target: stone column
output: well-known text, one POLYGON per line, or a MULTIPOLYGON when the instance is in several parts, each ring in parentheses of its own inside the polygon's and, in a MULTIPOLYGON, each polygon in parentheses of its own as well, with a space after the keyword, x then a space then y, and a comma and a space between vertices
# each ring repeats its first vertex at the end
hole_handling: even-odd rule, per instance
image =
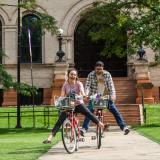
MULTIPOLYGON (((152 87, 147 86, 148 84, 151 84, 150 75, 149 69, 148 65, 149 66, 148 62, 144 61, 138 61, 134 63, 135 71, 135 77, 137 84, 137 86, 146 86, 146 87, 147 88, 143 88, 144 98, 144 103, 150 104, 154 103, 154 99, 152 95, 152 87)), ((141 103, 142 101, 142 90, 141 88, 137 88, 137 94, 136 103, 141 103)))
POLYGON ((69 66, 69 64, 64 62, 65 63, 60 62, 62 63, 55 63, 54 68, 53 82, 52 85, 52 94, 50 103, 53 104, 54 102, 54 96, 60 96, 62 86, 66 79, 67 74, 69 66))

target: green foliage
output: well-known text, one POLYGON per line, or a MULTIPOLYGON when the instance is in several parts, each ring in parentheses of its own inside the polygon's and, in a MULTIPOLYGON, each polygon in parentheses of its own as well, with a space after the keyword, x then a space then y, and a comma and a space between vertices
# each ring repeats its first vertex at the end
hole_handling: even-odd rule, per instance
POLYGON ((20 6, 19 7, 24 9, 28 11, 29 13, 37 15, 40 19, 40 21, 36 21, 38 22, 34 24, 36 25, 39 25, 42 29, 42 33, 45 33, 46 30, 50 32, 53 35, 58 33, 58 27, 56 26, 57 22, 54 17, 49 15, 50 14, 45 13, 41 13, 38 8, 36 0, 21 0, 20 3, 21 4, 1 4, 0 2, 0 6, 9 6, 16 7, 20 6))
MULTIPOLYGON (((37 88, 35 86, 31 86, 25 83, 20 83, 20 84, 16 82, 14 82, 12 77, 5 69, 4 65, 2 64, 0 64, 0 85, 1 85, 0 87, 5 90, 12 88, 16 90, 19 93, 23 95, 30 96, 33 94, 37 94, 37 88)), ((0 52, 0 57, 3 59, 4 56, 6 56, 2 50, 0 52)))
POLYGON ((29 11, 31 13, 36 15, 40 18, 38 22, 37 20, 35 24, 34 22, 34 25, 38 25, 37 26, 42 28, 42 33, 44 34, 46 30, 50 32, 53 35, 58 33, 58 29, 56 25, 57 22, 54 17, 49 15, 45 13, 42 13, 36 10, 37 9, 38 9, 37 5, 36 4, 36 0, 23 0, 22 3, 19 4, 20 7, 25 9, 29 11))
MULTIPOLYGON (((56 22, 55 18, 45 13, 42 13, 38 11, 36 11, 36 9, 38 10, 38 8, 36 4, 36 0, 21 0, 20 3, 21 4, 0 4, 0 6, 7 6, 18 7, 25 9, 29 11, 29 13, 32 13, 38 16, 39 18, 39 20, 34 23, 31 24, 36 26, 33 27, 41 27, 42 29, 42 34, 44 34, 46 30, 50 32, 51 32, 52 35, 58 33, 57 31, 58 29, 56 25, 57 22, 56 22)), ((17 90, 17 92, 18 92, 25 95, 31 96, 32 93, 36 94, 36 90, 37 91, 36 87, 31 87, 31 86, 24 83, 17 84, 19 83, 14 82, 12 77, 5 69, 4 65, 2 64, 0 64, 0 82, 1 88, 3 88, 5 90, 11 88, 13 88, 17 90)), ((5 54, 0 49, 0 61, 3 59, 5 54)))
POLYGON ((109 0, 111 1, 106 0, 106 1, 94 3, 94 7, 85 14, 86 20, 95 25, 100 26, 96 31, 92 31, 89 33, 92 39, 92 40, 96 41, 100 40, 104 40, 107 44, 103 52, 106 56, 110 55, 115 54, 121 57, 127 54, 125 46, 128 41, 128 54, 135 54, 140 45, 144 45, 149 47, 155 51, 159 50, 160 42, 160 0, 109 0), (124 33, 128 34, 128 40, 124 33))

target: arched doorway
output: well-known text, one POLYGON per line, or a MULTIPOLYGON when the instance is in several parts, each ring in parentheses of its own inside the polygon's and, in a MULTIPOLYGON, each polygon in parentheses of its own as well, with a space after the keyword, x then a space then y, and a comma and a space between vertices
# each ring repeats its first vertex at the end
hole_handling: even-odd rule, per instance
MULTIPOLYGON (((105 44, 103 41, 93 42, 88 34, 89 31, 94 27, 92 24, 88 24, 88 22, 84 20, 81 20, 77 26, 75 30, 74 37, 74 53, 75 53, 74 57, 75 67, 78 69, 80 78, 81 77, 87 77, 88 73, 93 70, 95 62, 98 60, 99 60, 103 61, 105 65, 105 69, 109 71, 112 75, 114 77, 127 77, 127 63, 126 65, 127 60, 127 56, 122 58, 120 58, 114 55, 110 58, 107 58, 103 56, 100 54, 104 47, 104 43, 105 44)), ((122 45, 127 49, 127 41, 126 43, 122 45)), ((126 36, 126 34, 124 31, 124 36, 126 36)))

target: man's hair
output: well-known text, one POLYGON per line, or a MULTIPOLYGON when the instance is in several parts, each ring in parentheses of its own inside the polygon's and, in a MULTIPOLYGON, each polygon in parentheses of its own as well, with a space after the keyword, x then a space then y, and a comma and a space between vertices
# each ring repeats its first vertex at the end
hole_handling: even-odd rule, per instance
POLYGON ((104 63, 101 61, 97 61, 95 65, 95 67, 104 67, 104 63))

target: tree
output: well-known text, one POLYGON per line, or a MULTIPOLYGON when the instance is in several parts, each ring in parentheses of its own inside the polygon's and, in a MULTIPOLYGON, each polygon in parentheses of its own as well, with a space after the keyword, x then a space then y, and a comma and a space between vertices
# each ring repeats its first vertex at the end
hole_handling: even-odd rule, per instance
MULTIPOLYGON (((91 36, 92 40, 96 41, 100 40, 104 40, 106 43, 104 50, 102 51, 103 55, 108 56, 115 54, 120 57, 126 56, 126 54, 134 54, 140 46, 145 46, 149 47, 155 51, 160 51, 160 0, 105 0, 100 2, 95 2, 92 9, 88 10, 85 16, 86 20, 95 25, 95 26, 99 26, 96 31, 90 31, 89 35, 91 36), (117 41, 124 44, 124 41, 128 41, 129 48, 128 49, 128 53, 126 53, 126 49, 124 49, 123 45, 117 45, 117 41), (127 38, 121 34, 122 32, 126 32, 127 36, 127 38), (126 38, 129 40, 124 39, 126 38)), ((160 58, 155 58, 158 59, 160 58)))
MULTIPOLYGON (((38 22, 33 25, 37 26, 40 26, 42 29, 42 34, 46 33, 45 32, 45 31, 49 31, 52 35, 59 33, 57 31, 58 29, 56 25, 57 22, 56 22, 55 18, 47 14, 36 11, 36 0, 21 0, 21 2, 20 4, 9 4, 1 3, 0 6, 9 6, 16 7, 17 9, 18 5, 20 6, 19 7, 27 10, 31 13, 35 14, 39 17, 39 21, 35 21, 38 22)), ((3 89, 6 90, 10 88, 12 88, 16 89, 19 93, 27 95, 30 95, 34 93, 32 92, 36 92, 36 87, 32 87, 24 83, 17 84, 19 83, 15 82, 14 83, 12 76, 5 70, 5 66, 2 64, 0 64, 0 84, 3 89)), ((2 60, 5 56, 4 50, 3 52, 1 48, 0 50, 0 60, 2 60)))

